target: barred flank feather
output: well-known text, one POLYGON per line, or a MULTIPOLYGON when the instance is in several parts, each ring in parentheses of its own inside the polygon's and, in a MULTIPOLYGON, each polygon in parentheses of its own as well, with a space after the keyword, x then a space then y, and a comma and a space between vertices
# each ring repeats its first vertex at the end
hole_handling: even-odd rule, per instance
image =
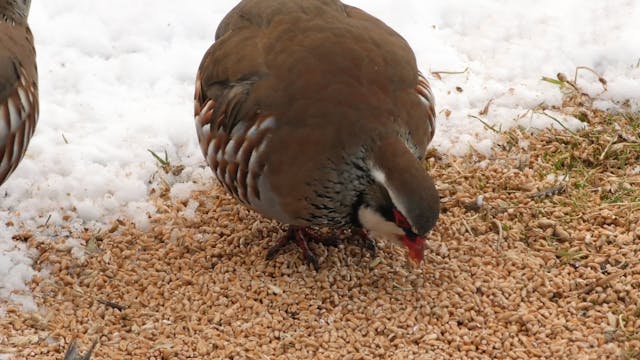
POLYGON ((18 165, 25 153, 36 126, 39 112, 37 73, 33 36, 27 24, 27 19, 30 1, 0 0, 0 185, 5 182, 18 165))

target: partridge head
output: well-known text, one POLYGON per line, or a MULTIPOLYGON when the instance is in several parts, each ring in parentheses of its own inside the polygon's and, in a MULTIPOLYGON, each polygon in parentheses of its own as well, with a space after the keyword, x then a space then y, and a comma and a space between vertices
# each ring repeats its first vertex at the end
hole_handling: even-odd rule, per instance
POLYGON ((432 178, 424 168, 423 157, 435 131, 434 101, 428 82, 417 69, 415 57, 406 41, 384 23, 363 11, 336 0, 243 0, 222 21, 216 33, 216 41, 206 52, 197 73, 195 95, 195 119, 199 143, 207 162, 224 188, 241 202, 265 216, 290 225, 289 230, 273 250, 277 251, 287 241, 294 241, 301 247, 307 259, 317 267, 317 262, 305 243, 314 236, 309 227, 345 228, 366 237, 373 232, 407 247, 410 257, 419 263, 423 259, 425 236, 435 226, 439 212, 439 197, 432 178))
POLYGON ((27 23, 27 18, 31 0, 0 0, 0 185, 4 182, 15 169, 22 158, 35 129, 38 116, 38 98, 37 75, 33 37, 27 23))

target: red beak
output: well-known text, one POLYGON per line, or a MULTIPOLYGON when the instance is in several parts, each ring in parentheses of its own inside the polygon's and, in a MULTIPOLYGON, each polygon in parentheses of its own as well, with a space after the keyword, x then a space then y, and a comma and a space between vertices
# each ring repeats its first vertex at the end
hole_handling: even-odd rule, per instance
POLYGON ((411 238, 406 235, 401 235, 400 238, 404 245, 408 248, 409 252, 409 258, 414 261, 419 265, 422 261, 424 257, 425 245, 425 239, 421 237, 417 236, 415 238, 411 238))

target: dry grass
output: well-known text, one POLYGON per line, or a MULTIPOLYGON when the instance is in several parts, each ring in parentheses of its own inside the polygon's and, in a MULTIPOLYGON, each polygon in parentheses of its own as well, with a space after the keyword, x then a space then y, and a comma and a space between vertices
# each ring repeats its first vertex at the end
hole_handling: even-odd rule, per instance
POLYGON ((489 358, 494 359, 635 359, 640 357, 640 146, 640 114, 580 113, 590 128, 575 135, 562 131, 546 131, 531 135, 515 129, 504 134, 504 142, 491 158, 446 158, 433 154, 428 163, 443 197, 443 213, 435 232, 430 236, 425 264, 418 270, 408 265, 400 249, 381 243, 378 260, 348 241, 336 249, 312 244, 322 266, 318 274, 304 264, 296 248, 267 263, 265 253, 281 232, 281 227, 237 205, 217 187, 192 194, 191 204, 199 204, 194 213, 188 202, 171 200, 166 189, 150 194, 158 209, 149 231, 141 231, 127 221, 116 222, 107 232, 73 234, 87 243, 85 257, 73 258, 62 238, 42 239, 28 237, 24 240, 41 253, 35 269, 51 268, 51 277, 33 279, 32 290, 42 310, 40 314, 25 314, 12 307, 0 322, 0 353, 12 353, 18 358, 61 359, 69 343, 76 337, 84 351, 97 339, 94 359, 234 358, 239 359, 293 358, 354 359, 364 358, 417 359, 489 358))

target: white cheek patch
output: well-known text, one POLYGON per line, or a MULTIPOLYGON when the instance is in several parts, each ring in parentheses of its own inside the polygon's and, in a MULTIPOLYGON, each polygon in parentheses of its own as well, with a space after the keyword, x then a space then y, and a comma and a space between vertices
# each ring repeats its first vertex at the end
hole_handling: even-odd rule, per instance
POLYGON ((395 224, 386 220, 377 212, 370 208, 365 207, 361 207, 358 212, 359 221, 363 227, 378 235, 391 240, 396 240, 396 237, 400 235, 404 235, 404 231, 395 224))
MULTIPOLYGON (((373 164, 369 164, 370 171, 374 179, 379 183, 384 186, 388 193, 394 205, 403 215, 407 214, 405 205, 402 201, 400 197, 395 193, 394 189, 390 187, 387 181, 385 173, 379 168, 373 164)), ((411 224, 413 232, 415 232, 414 224, 411 224)), ((390 223, 382 218, 380 218, 384 221, 390 223)))

